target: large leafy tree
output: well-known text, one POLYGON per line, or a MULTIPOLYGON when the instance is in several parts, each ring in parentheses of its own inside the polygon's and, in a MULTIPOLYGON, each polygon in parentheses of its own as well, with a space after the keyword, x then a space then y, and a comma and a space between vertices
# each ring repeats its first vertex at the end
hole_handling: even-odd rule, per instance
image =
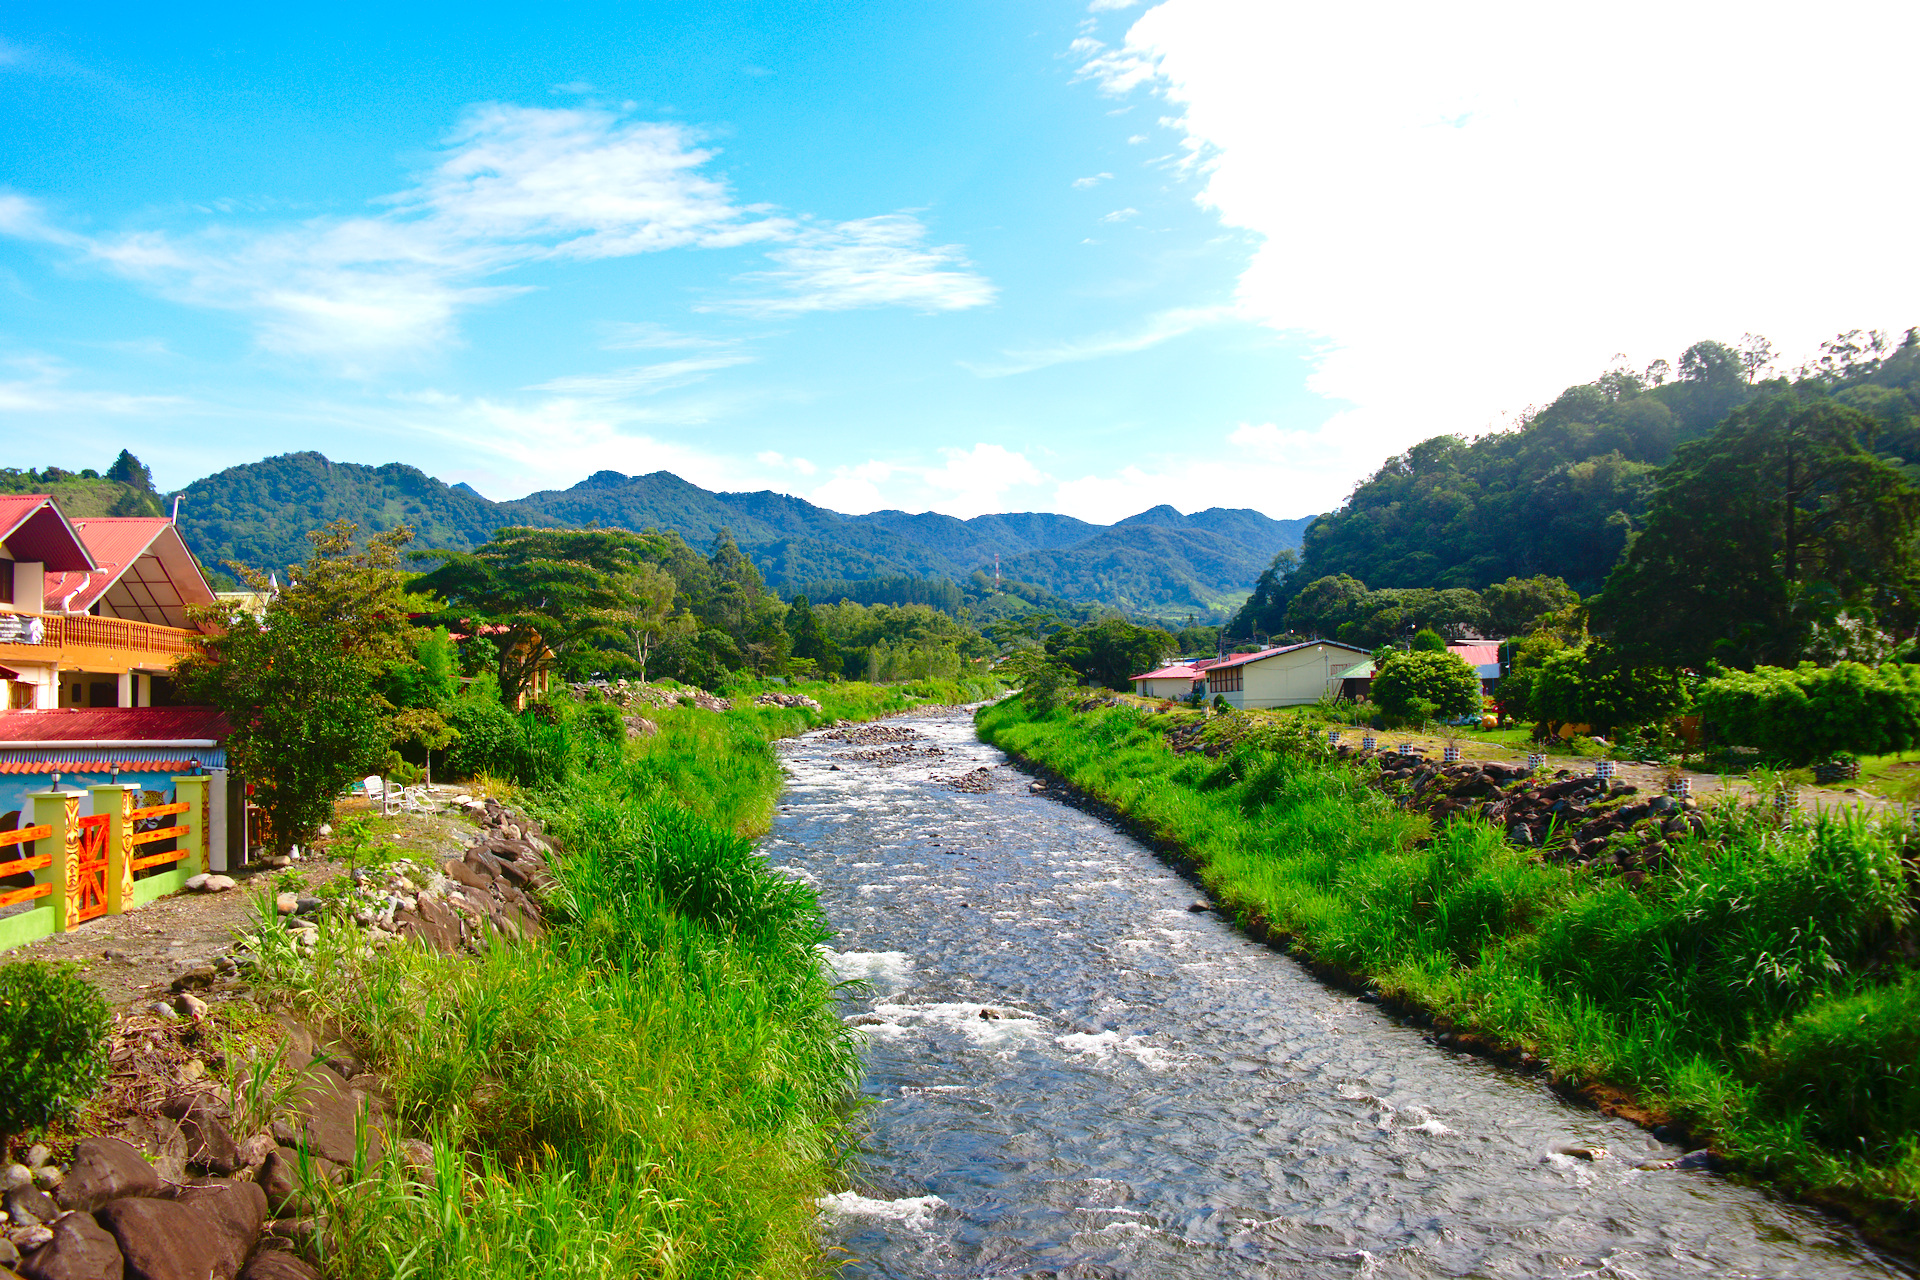
POLYGON ((205 642, 203 653, 183 661, 176 673, 188 697, 221 708, 229 722, 228 752, 234 770, 254 786, 254 802, 265 810, 276 845, 305 844, 331 815, 334 798, 352 779, 380 765, 389 747, 392 732, 374 687, 372 667, 349 652, 338 629, 274 600, 260 617, 237 611, 205 642))
POLYGON ((504 702, 514 706, 547 664, 563 664, 579 652, 600 646, 626 651, 643 635, 658 631, 673 608, 674 580, 653 563, 655 549, 648 535, 605 529, 563 530, 504 528, 472 553, 448 553, 441 567, 415 581, 415 589, 430 589, 445 599, 448 623, 470 633, 483 628, 495 642, 497 671, 504 702))
POLYGON ((1788 665, 1797 660, 1817 630, 1849 613, 1903 626, 1913 619, 1920 574, 1914 539, 1920 528, 1920 491, 1870 449, 1876 425, 1870 417, 1824 396, 1778 393, 1741 408, 1706 438, 1681 447, 1660 474, 1647 525, 1592 606, 1594 628, 1626 662, 1696 668, 1716 660, 1731 666, 1788 665))
POLYGON ((1443 649, 1437 652, 1416 650, 1391 654, 1379 665, 1370 687, 1373 700, 1387 713, 1402 720, 1456 719, 1476 713, 1482 705, 1481 683, 1474 669, 1458 656, 1443 649))
POLYGON ((1153 669, 1177 652, 1177 643, 1169 632, 1159 628, 1138 626, 1113 617, 1084 627, 1056 632, 1045 639, 1044 650, 1080 675, 1115 689, 1127 689, 1131 676, 1153 669))

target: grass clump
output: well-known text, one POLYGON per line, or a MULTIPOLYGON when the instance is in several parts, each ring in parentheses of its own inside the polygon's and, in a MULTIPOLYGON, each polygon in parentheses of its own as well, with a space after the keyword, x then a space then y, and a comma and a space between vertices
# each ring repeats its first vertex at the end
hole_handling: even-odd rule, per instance
POLYGON ((1212 756, 1171 752, 1163 738, 1184 719, 1118 707, 1071 715, 1007 700, 979 713, 981 736, 1062 775, 1193 857, 1213 894, 1243 919, 1284 934, 1305 956, 1342 967, 1451 1024, 1541 1055, 1567 1083, 1619 1086, 1713 1142, 1735 1165, 1784 1189, 1853 1209, 1888 1231, 1911 1238, 1920 1228, 1920 979, 1914 967, 1914 830, 1897 818, 1830 813, 1783 823, 1766 809, 1723 802, 1666 871, 1637 886, 1590 869, 1543 862, 1491 825, 1462 815, 1437 826, 1369 785, 1366 767, 1332 761, 1311 734, 1274 726, 1209 728, 1212 756))
POLYGON ((409 945, 368 952, 354 930, 326 923, 313 962, 263 944, 260 985, 336 1025, 381 1075, 395 1104, 397 1132, 432 1144, 433 1167, 408 1166, 397 1149, 329 1196, 324 1269, 339 1280, 410 1278, 812 1276, 825 1268, 814 1239, 815 1202, 833 1183, 858 1074, 858 1055, 834 1004, 834 982, 817 949, 831 935, 812 889, 773 870, 750 839, 769 824, 782 779, 772 740, 839 718, 859 719, 979 691, 950 687, 804 686, 821 711, 740 705, 725 714, 684 707, 649 710, 659 733, 626 743, 618 756, 573 761, 564 778, 521 792, 559 848, 544 940, 456 958, 409 945))
POLYGON ((106 1039, 111 1019, 104 999, 73 965, 24 960, 0 967, 0 1076, 7 1084, 0 1096, 0 1135, 20 1136, 74 1114, 92 1098, 106 1078, 108 1067, 106 1039))

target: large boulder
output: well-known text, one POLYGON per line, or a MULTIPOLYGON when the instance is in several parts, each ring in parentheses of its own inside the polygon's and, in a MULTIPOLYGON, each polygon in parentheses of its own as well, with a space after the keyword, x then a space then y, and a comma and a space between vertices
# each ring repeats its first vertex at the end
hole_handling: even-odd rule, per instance
POLYGON ((205 1093, 192 1093, 171 1097, 162 1107, 162 1113, 177 1121, 186 1144, 186 1157, 188 1165, 221 1175, 230 1175, 242 1164, 236 1143, 205 1093))
POLYGON ((86 1212, 72 1212, 53 1224, 51 1241, 32 1253, 17 1269, 26 1280, 124 1280, 125 1266, 117 1241, 86 1212))
POLYGON ((70 1210, 92 1210, 109 1201, 129 1196, 151 1196, 159 1193, 162 1181, 140 1152, 126 1142, 106 1137, 90 1137, 81 1140, 76 1146, 70 1167, 54 1194, 61 1207, 70 1210))
POLYGON ((221 1260, 219 1244, 204 1215, 173 1201, 133 1196, 108 1202, 95 1215, 118 1243, 125 1265, 126 1280, 209 1280, 221 1260))
POLYGON ((211 1280, 234 1280, 253 1251, 268 1214, 267 1198, 261 1187, 251 1182, 228 1182, 181 1189, 175 1201, 187 1206, 204 1220, 216 1247, 216 1261, 211 1280))
POLYGON ((241 1274, 240 1280, 319 1280, 320 1272, 294 1254, 284 1249, 264 1249, 257 1253, 241 1274))

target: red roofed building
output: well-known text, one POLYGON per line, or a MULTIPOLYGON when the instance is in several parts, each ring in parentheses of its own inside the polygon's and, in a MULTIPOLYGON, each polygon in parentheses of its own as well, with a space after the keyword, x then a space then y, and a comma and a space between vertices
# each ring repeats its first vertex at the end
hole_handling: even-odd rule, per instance
POLYGON ((177 659, 192 651, 198 637, 185 614, 188 606, 214 603, 215 595, 171 521, 159 518, 93 518, 68 520, 49 495, 0 495, 0 678, 8 682, 3 705, 13 709, 147 706, 167 698, 167 677, 177 659))
POLYGON ((1195 684, 1202 678, 1203 670, 1201 664, 1194 662, 1177 662, 1152 671, 1130 677, 1135 693, 1141 696, 1180 699, 1190 696, 1195 684))
POLYGON ((0 829, 12 829, 27 808, 29 794, 56 788, 69 791, 116 784, 136 786, 153 796, 169 797, 176 777, 203 771, 210 776, 210 847, 216 871, 238 864, 244 838, 238 815, 243 787, 229 784, 226 744, 229 730, 224 714, 209 707, 130 707, 0 711, 0 829))

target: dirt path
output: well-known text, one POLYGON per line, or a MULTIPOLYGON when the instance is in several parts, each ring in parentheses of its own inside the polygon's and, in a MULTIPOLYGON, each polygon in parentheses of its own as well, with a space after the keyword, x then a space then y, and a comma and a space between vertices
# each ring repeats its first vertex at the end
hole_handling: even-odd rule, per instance
MULTIPOLYGON (((177 976, 228 951, 239 933, 247 931, 259 896, 274 897, 282 871, 263 867, 231 872, 238 887, 221 894, 184 891, 154 901, 121 916, 99 916, 64 934, 57 934, 0 954, 0 964, 30 960, 73 961, 115 1009, 138 999, 162 999, 177 976)), ((469 818, 446 815, 399 814, 375 820, 375 839, 435 865, 460 854, 475 826, 469 818)), ((287 869, 297 874, 308 893, 349 870, 348 862, 324 838, 309 855, 287 869)), ((344 801, 336 808, 336 820, 370 812, 366 801, 344 801)), ((435 788, 451 796, 454 788, 435 788)))
MULTIPOLYGON (((1895 803, 1853 787, 1829 787, 1801 785, 1797 791, 1799 807, 1808 812, 1854 808, 1875 814, 1899 807, 1895 803)), ((1762 799, 1752 782, 1740 777, 1684 770, 1681 775, 1691 780, 1692 794, 1705 803, 1726 792, 1750 801, 1762 799)), ((1408 742, 1422 748, 1429 758, 1440 759, 1448 740, 1444 736, 1407 732, 1349 728, 1342 731, 1342 742, 1357 744, 1364 733, 1373 732, 1384 749, 1408 742)), ((1647 794, 1657 794, 1665 790, 1667 771, 1666 767, 1617 760, 1614 775, 1647 794)), ((1529 752, 1462 737, 1458 742, 1463 760, 1523 762, 1529 752)), ((1574 774, 1592 773, 1598 761, 1594 758, 1547 753, 1545 766, 1549 772, 1565 769, 1574 774)))

